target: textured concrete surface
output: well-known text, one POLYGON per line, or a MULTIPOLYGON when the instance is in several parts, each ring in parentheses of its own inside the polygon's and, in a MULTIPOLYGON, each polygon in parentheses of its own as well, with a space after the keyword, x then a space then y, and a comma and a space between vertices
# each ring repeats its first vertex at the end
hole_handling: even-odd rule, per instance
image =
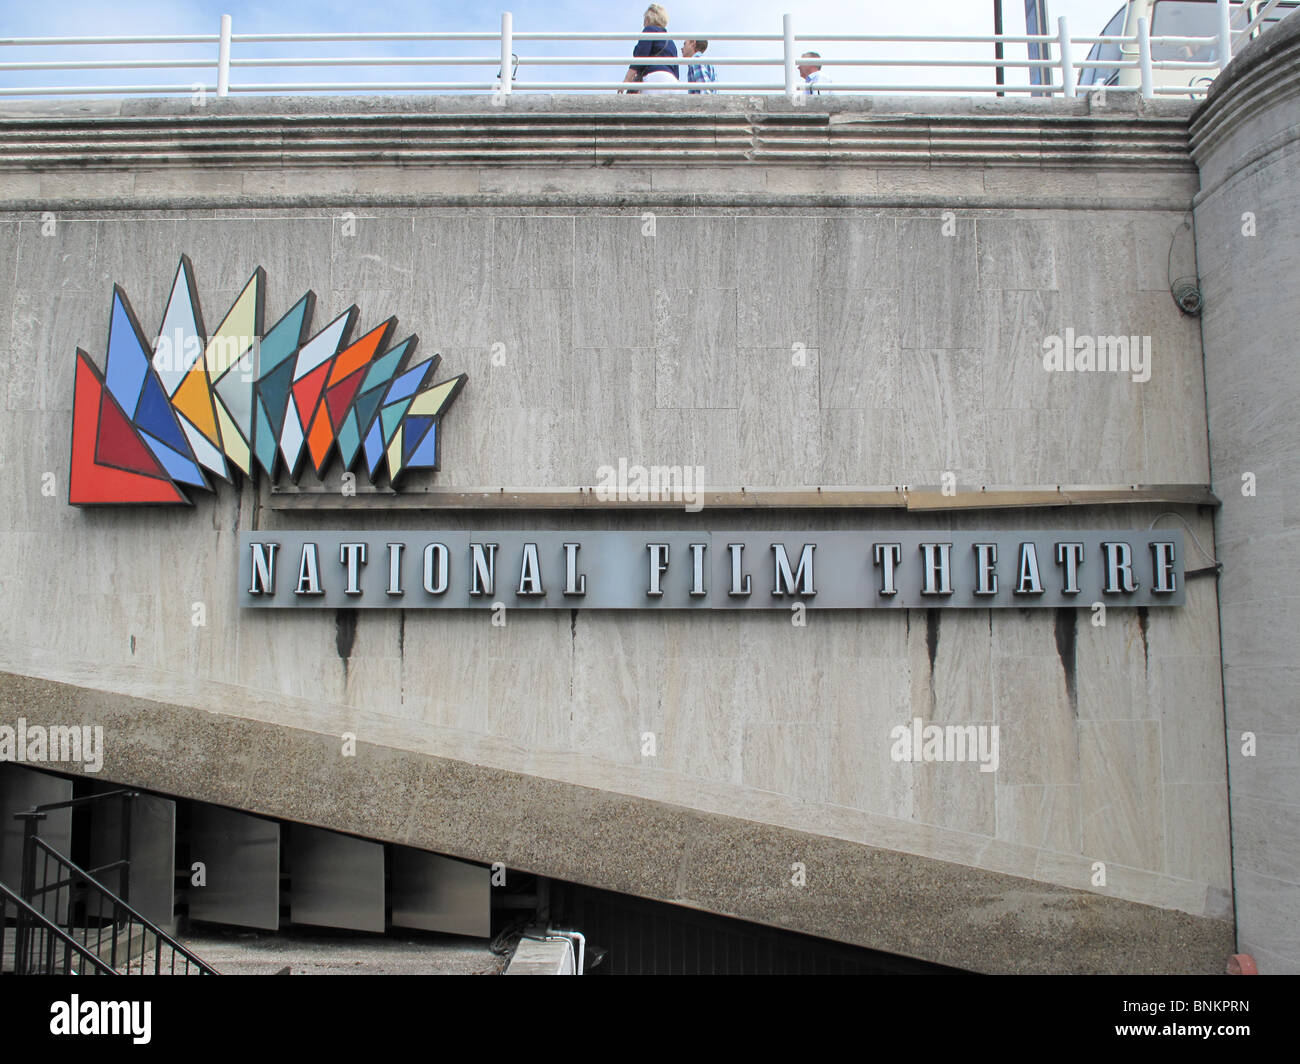
POLYGON ((779 98, 723 96, 693 100, 598 96, 432 97, 428 96, 205 98, 201 106, 169 99, 0 103, 0 204, 17 210, 217 208, 236 200, 243 207, 427 206, 642 207, 859 206, 1183 209, 1197 185, 1187 152, 1187 101, 1144 102, 1113 95, 1074 100, 983 100, 891 97, 825 98, 794 106, 779 98))
MULTIPOLYGON (((1181 316, 1168 295, 1166 254, 1186 211, 977 212, 954 219, 902 210, 652 214, 631 206, 621 213, 563 212, 540 216, 432 208, 421 211, 258 212, 178 219, 145 212, 57 216, 53 236, 42 236, 42 220, 22 215, 8 234, 15 282, 0 304, 15 334, 6 405, 16 419, 42 417, 70 403, 72 355, 78 345, 102 359, 113 283, 122 285, 143 321, 159 322, 181 252, 193 258, 206 323, 215 326, 258 264, 268 271, 268 324, 309 288, 317 293, 317 325, 357 302, 361 330, 396 313, 401 336, 417 330, 424 350, 441 351, 446 373, 467 372, 471 382, 447 418, 440 485, 459 489, 596 485, 601 465, 638 464, 703 467, 705 485, 724 489, 938 484, 946 471, 961 485, 1205 484, 1209 480, 1197 322, 1181 316), (1152 378, 1142 385, 1119 373, 1049 373, 1042 368, 1043 340, 1070 328, 1080 335, 1152 336, 1152 378)), ((49 453, 46 468, 67 468, 66 456, 49 453)), ((324 482, 337 493, 337 469, 324 482)))
POLYGON ((1300 270, 1300 19, 1292 17, 1237 56, 1193 121, 1193 143, 1204 186, 1196 205, 1197 251, 1206 306, 1203 323, 1213 477, 1225 504, 1216 519, 1217 554, 1224 565, 1221 606, 1237 923, 1240 949, 1255 955, 1261 973, 1300 973, 1300 791, 1296 769, 1300 762, 1300 623, 1300 605, 1287 561, 1300 544, 1299 424, 1294 414, 1300 394, 1296 365, 1300 304, 1290 293, 1300 270))
POLYGON ((355 757, 341 758, 335 736, 0 673, 0 712, 9 717, 17 708, 104 726, 107 752, 99 780, 148 782, 171 794, 488 862, 502 861, 510 869, 593 885, 958 967, 990 972, 1219 972, 1232 942, 1232 927, 1222 911, 1207 917, 1123 900, 1110 891, 1058 887, 1024 876, 984 870, 753 819, 707 813, 687 807, 362 741, 355 757), (805 868, 805 885, 795 886, 790 872, 796 861, 805 868))
MULTIPOLYGON (((190 511, 72 510, 65 504, 73 351, 103 355, 113 283, 121 283, 148 328, 158 322, 180 253, 192 255, 207 324, 214 324, 258 264, 268 270, 268 321, 313 288, 319 324, 356 301, 364 327, 390 315, 471 382, 443 424, 443 470, 409 485, 489 490, 595 484, 602 464, 698 465, 718 489, 937 484, 949 472, 960 487, 1208 483, 1209 473, 1199 329, 1169 299, 1166 268, 1195 272, 1184 216, 1196 187, 1181 104, 1092 114, 1088 102, 974 105, 870 101, 812 111, 821 131, 801 147, 782 107, 718 106, 716 116, 770 138, 704 165, 630 159, 611 100, 591 107, 610 162, 537 160, 308 167, 283 152, 213 165, 180 148, 148 170, 95 148, 70 161, 6 172, 0 212, 0 360, 5 370, 0 548, 25 565, 0 575, 0 669, 6 670, 4 717, 107 712, 114 774, 142 786, 686 904, 978 970, 1219 970, 1230 943, 1229 865, 1215 583, 1194 578, 1179 610, 1042 613, 973 611, 819 617, 802 629, 782 617, 532 615, 493 629, 484 617, 242 615, 235 604, 235 536, 246 527, 839 528, 1189 527, 1213 550, 1211 513, 1189 505, 869 514, 834 511, 418 514, 364 491, 334 514, 274 511, 267 487, 225 488, 190 511), (914 717, 1001 728, 1001 768, 892 762, 889 729, 914 717), (1064 332, 1153 337, 1152 379, 1044 372, 1043 340, 1064 332), (341 733, 355 732, 388 774, 338 754, 341 733), (793 893, 790 866, 808 859, 818 888, 793 893)), ((3 109, 4 135, 41 136, 76 118, 88 132, 127 117, 165 135, 176 113, 155 103, 3 109)), ((272 102, 211 112, 240 130, 253 118, 285 124, 272 102)), ((359 105, 297 100, 286 116, 333 114, 346 129, 359 105)), ((565 111, 520 104, 515 125, 539 133, 565 111)), ((422 102, 431 115, 494 114, 489 103, 422 102)), ((655 119, 697 135, 696 118, 656 106, 655 119)))

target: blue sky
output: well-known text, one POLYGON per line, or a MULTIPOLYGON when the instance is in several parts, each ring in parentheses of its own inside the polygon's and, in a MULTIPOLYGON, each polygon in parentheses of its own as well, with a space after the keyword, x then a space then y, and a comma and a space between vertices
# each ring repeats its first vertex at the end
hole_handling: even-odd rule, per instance
MULTIPOLYGON (((645 3, 614 4, 587 0, 508 0, 492 6, 442 0, 390 0, 377 9, 339 0, 267 4, 264 0, 61 0, 53 4, 0 0, 5 38, 155 34, 216 34, 221 13, 231 14, 235 33, 430 31, 499 32, 501 10, 512 10, 516 31, 636 31, 645 3)), ((928 5, 836 0, 795 4, 790 0, 693 0, 689 5, 667 4, 671 31, 780 33, 782 11, 793 12, 797 33, 932 34, 991 34, 993 0, 932 0, 928 5)), ((233 84, 327 81, 390 82, 491 80, 495 66, 349 68, 235 69, 233 84)), ((382 55, 492 56, 498 51, 492 42, 369 43, 361 44, 236 43, 234 57, 382 55)), ((631 42, 575 43, 519 42, 520 81, 621 81, 623 67, 528 65, 528 56, 620 56, 630 51, 631 42)), ((114 84, 215 84, 215 70, 188 70, 0 72, 0 86, 114 84)), ((215 45, 40 47, 0 46, 0 61, 169 57, 215 60, 215 45)), ((828 67, 827 72, 840 83, 867 81, 917 85, 930 81, 967 82, 992 79, 992 70, 828 67)), ((1066 15, 1075 36, 1097 34, 1120 5, 1120 0, 1049 0, 1050 16, 1066 15)), ((815 46, 825 57, 850 57, 869 48, 874 55, 910 56, 924 53, 927 47, 829 44, 815 46)), ((777 80, 781 71, 774 67, 719 67, 719 80, 735 83, 777 80)), ((715 42, 710 56, 775 55, 778 43, 715 42)), ((1004 0, 1008 33, 1023 33, 1023 0, 1004 0)), ((982 54, 969 49, 937 52, 929 45, 929 54, 955 57, 982 54)), ((1023 81, 1024 72, 1010 71, 1008 81, 1023 81)))

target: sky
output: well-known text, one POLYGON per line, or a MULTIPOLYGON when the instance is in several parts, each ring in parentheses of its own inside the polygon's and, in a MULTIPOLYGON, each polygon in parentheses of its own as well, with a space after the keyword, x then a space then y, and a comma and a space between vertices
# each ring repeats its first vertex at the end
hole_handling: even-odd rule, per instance
MULTIPOLYGON (((511 10, 515 31, 639 31, 645 3, 616 4, 605 0, 504 0, 492 5, 437 0, 388 0, 377 8, 363 8, 353 0, 290 0, 271 4, 256 0, 63 0, 47 5, 23 0, 0 0, 0 63, 57 59, 144 59, 162 57, 212 60, 207 68, 118 71, 0 71, 0 86, 169 85, 215 84, 215 45, 15 46, 12 38, 160 34, 216 34, 222 13, 232 15, 234 33, 380 32, 384 31, 499 32, 502 10, 511 10)), ((903 35, 992 33, 994 0, 933 0, 927 5, 868 0, 795 3, 791 0, 693 0, 688 4, 667 3, 670 34, 680 42, 679 29, 694 33, 731 32, 781 33, 783 11, 792 13, 797 35, 821 33, 903 35)), ((296 82, 350 82, 491 81, 500 63, 485 65, 232 69, 231 84, 282 84, 296 82)), ((292 56, 496 56, 500 49, 494 42, 236 43, 231 54, 235 59, 292 56)), ((517 42, 520 82, 621 81, 624 66, 528 64, 529 56, 617 57, 630 53, 630 42, 517 42)), ((838 83, 908 84, 992 82, 992 69, 828 66, 825 71, 838 83)), ((991 58, 991 50, 969 45, 801 44, 799 48, 814 48, 827 58, 935 56, 991 58)), ((1121 0, 1049 0, 1049 19, 1067 16, 1072 36, 1096 35, 1121 5, 1121 0)), ((717 66, 720 82, 779 82, 780 66, 717 66)), ((778 56, 780 42, 713 42, 709 56, 778 56)), ((1003 0, 1006 33, 1024 33, 1024 0, 1003 0)), ((1025 84, 1024 70, 1008 70, 1007 82, 1025 84)))

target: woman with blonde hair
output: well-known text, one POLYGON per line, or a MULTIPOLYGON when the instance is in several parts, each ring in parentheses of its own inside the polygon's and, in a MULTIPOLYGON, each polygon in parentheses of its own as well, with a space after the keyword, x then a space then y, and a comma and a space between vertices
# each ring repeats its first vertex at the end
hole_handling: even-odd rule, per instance
MULTIPOLYGON (((678 58, 678 53, 675 43, 666 36, 669 15, 661 4, 653 3, 645 10, 643 32, 664 35, 640 39, 633 51, 634 58, 651 59, 678 58)), ((679 80, 678 65, 660 62, 656 64, 635 64, 629 67, 624 79, 625 83, 639 82, 647 87, 640 90, 633 89, 624 91, 655 93, 671 92, 673 90, 657 86, 675 83, 679 80)))

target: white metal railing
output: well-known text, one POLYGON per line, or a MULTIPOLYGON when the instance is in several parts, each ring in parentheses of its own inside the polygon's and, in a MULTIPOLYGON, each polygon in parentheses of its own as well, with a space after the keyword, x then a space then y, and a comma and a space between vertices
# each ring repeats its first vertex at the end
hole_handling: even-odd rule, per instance
MULTIPOLYGON (((1265 23, 1278 9, 1281 0, 1269 0, 1266 4, 1260 9, 1254 18, 1249 20, 1245 27, 1240 31, 1241 35, 1247 36, 1265 23)), ((1241 14, 1249 14, 1249 9, 1243 7, 1232 10, 1231 22, 1235 23, 1241 14)))
MULTIPOLYGON (((175 84, 0 85, 0 96, 128 95, 230 93, 489 92, 502 97, 514 92, 611 91, 629 88, 622 81, 518 79, 518 68, 579 67, 626 67, 634 61, 629 55, 519 55, 515 48, 523 44, 639 41, 645 32, 515 32, 511 13, 503 13, 499 32, 284 33, 234 34, 231 16, 222 14, 217 35, 0 38, 0 77, 5 73, 46 74, 58 71, 215 70, 216 81, 175 84), (375 81, 232 81, 232 71, 344 68, 496 67, 495 75, 484 79, 375 81), (270 56, 236 55, 237 49, 254 44, 363 44, 376 42, 430 44, 496 42, 495 54, 270 56), (177 57, 8 60, 20 48, 155 46, 215 46, 217 57, 177 57)), ((985 49, 983 56, 913 56, 860 54, 819 58, 820 67, 894 68, 1040 71, 1046 83, 939 82, 914 84, 861 81, 821 83, 816 91, 830 93, 985 93, 1077 96, 1081 69, 1138 70, 1138 85, 1108 86, 1108 91, 1134 91, 1149 99, 1158 95, 1198 95, 1206 87, 1156 85, 1155 70, 1204 71, 1207 84, 1231 56, 1233 39, 1245 37, 1263 23, 1279 1, 1269 2, 1243 30, 1233 31, 1232 18, 1247 8, 1233 9, 1229 0, 1217 0, 1220 18, 1217 37, 1152 37, 1146 19, 1139 19, 1136 36, 1070 37, 1066 18, 1059 18, 1057 34, 965 36, 935 35, 898 36, 796 33, 791 15, 784 15, 781 34, 672 32, 671 39, 779 45, 780 55, 707 56, 716 69, 762 67, 781 70, 780 80, 659 84, 656 89, 684 92, 706 88, 724 92, 781 93, 798 103, 808 90, 797 72, 799 58, 809 45, 837 44, 858 46, 965 45, 985 49), (1153 60, 1153 49, 1163 46, 1199 46, 1213 45, 1220 60, 1153 60), (1076 58, 1076 50, 1101 44, 1118 45, 1127 58, 1096 60, 1076 58), (1027 58, 988 58, 992 45, 1024 45, 1027 58), (1057 58, 1031 58, 1033 45, 1044 56, 1055 46, 1057 58)), ((690 62, 679 57, 674 66, 690 62)))

